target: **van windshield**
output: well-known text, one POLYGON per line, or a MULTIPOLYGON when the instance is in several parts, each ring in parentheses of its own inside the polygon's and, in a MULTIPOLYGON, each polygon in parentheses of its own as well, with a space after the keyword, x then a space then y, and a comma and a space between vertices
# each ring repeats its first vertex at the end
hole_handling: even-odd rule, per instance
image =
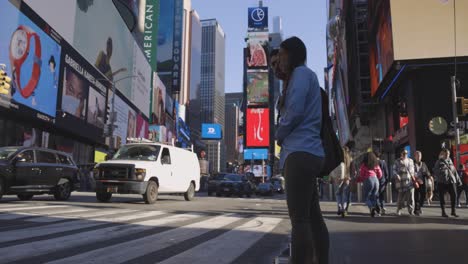
POLYGON ((156 161, 158 157, 160 149, 160 146, 154 145, 143 145, 139 144, 137 145, 126 145, 121 147, 114 156, 111 160, 139 160, 152 161, 156 161))

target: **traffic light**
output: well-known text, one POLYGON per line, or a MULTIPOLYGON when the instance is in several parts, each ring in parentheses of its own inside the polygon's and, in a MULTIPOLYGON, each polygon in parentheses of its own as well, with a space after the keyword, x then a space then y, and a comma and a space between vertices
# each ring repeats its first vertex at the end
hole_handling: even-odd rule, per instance
POLYGON ((0 69, 0 94, 10 95, 11 82, 11 78, 7 76, 7 74, 4 70, 0 69))
POLYGON ((458 97, 457 99, 457 103, 459 101, 460 106, 460 110, 458 115, 460 116, 464 116, 468 115, 468 98, 460 97, 458 97))

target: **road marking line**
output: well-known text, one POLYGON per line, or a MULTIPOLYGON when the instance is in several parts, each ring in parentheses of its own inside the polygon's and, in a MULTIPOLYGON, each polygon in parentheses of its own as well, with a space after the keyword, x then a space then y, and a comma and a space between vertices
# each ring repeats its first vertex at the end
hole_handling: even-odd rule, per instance
MULTIPOLYGON (((160 233, 134 240, 110 246, 97 249, 89 252, 50 262, 48 264, 59 264, 78 263, 82 264, 101 263, 120 263, 169 247, 189 239, 194 238, 209 232, 223 227, 242 219, 242 217, 231 215, 223 215, 199 222, 183 226, 160 233), (112 255, 108 253, 112 251, 112 255)), ((213 262, 205 262, 208 263, 215 263, 213 262)))
MULTIPOLYGON (((151 215, 146 212, 139 213, 128 216, 123 216, 111 218, 105 218, 103 217, 99 219, 105 219, 106 222, 98 221, 93 220, 95 219, 82 219, 63 223, 55 224, 44 226, 27 228, 19 230, 15 230, 0 232, 0 242, 8 242, 17 240, 30 238, 70 231, 86 228, 102 225, 109 223, 115 223, 143 218, 151 216, 161 215, 165 213, 157 211, 152 213, 151 215)), ((107 214, 103 211, 101 214, 103 216, 107 214)))
POLYGON ((35 206, 16 208, 0 208, 0 212, 10 212, 8 213, 19 211, 35 210, 44 209, 52 209, 69 207, 71 206, 61 205, 51 205, 47 206, 35 206))
POLYGON ((225 263, 227 264, 232 262, 258 241, 266 234, 272 231, 283 219, 278 218, 258 217, 238 227, 233 229, 214 239, 210 240, 180 254, 159 263, 164 264, 172 264, 187 263, 196 264, 215 263, 220 264, 225 263), (224 252, 221 254, 218 252, 224 252))
POLYGON ((158 219, 150 220, 124 225, 114 226, 75 234, 44 240, 38 241, 2 248, 0 250, 0 262, 13 262, 25 258, 29 258, 46 254, 66 249, 107 240, 111 240, 115 238, 126 236, 151 229, 155 227, 175 223, 173 222, 195 219, 202 216, 199 214, 180 214, 158 219))

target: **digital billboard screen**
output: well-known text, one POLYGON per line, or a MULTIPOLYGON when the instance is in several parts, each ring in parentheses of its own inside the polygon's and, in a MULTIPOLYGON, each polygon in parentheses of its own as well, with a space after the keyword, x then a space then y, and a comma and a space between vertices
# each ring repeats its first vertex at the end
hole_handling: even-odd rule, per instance
POLYGON ((247 85, 246 89, 247 97, 247 106, 257 106, 268 105, 269 99, 269 74, 267 70, 251 70, 247 72, 247 85))
POLYGON ((265 149, 245 149, 244 152, 244 160, 263 160, 268 159, 268 149, 264 148, 265 149))
POLYGON ((253 109, 247 109, 246 134, 246 147, 265 147, 269 146, 270 127, 269 126, 270 122, 269 121, 269 108, 255 108, 253 109))
POLYGON ((245 52, 246 61, 247 69, 268 69, 268 58, 269 32, 249 32, 247 36, 247 48, 245 52))
POLYGON ((222 129, 221 125, 217 124, 202 124, 202 139, 213 139, 217 140, 218 139, 222 139, 222 129))
POLYGON ((32 114, 43 120, 52 122, 56 115, 57 96, 58 94, 60 61, 62 50, 60 43, 61 39, 58 35, 53 36, 50 27, 43 23, 41 28, 8 1, 0 1, 0 15, 2 22, 0 33, 0 63, 6 64, 6 72, 12 79, 12 87, 7 91, 3 91, 0 95, 0 105, 4 107, 24 113, 32 114))
POLYGON ((253 8, 248 8, 248 25, 249 29, 263 29, 268 28, 268 8, 266 7, 251 7, 253 8))

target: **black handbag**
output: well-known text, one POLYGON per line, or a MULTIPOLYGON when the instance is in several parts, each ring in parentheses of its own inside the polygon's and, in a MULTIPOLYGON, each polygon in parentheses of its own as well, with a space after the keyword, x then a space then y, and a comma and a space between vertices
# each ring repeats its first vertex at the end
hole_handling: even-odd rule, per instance
POLYGON ((328 96, 326 92, 322 89, 321 88, 322 110, 322 119, 321 136, 323 148, 325 153, 325 157, 324 164, 320 173, 319 177, 323 177, 330 174, 336 167, 340 166, 341 162, 344 162, 344 153, 339 141, 333 128, 332 122, 329 113, 329 109, 328 96))

